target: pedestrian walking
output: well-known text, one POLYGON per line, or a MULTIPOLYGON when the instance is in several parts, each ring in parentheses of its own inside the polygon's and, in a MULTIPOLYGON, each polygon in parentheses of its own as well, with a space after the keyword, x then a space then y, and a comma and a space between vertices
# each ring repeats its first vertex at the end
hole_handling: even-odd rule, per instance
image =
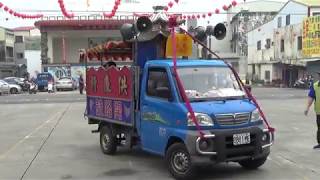
POLYGON ((82 76, 83 75, 80 75, 79 80, 79 88, 80 94, 83 94, 84 84, 84 80, 82 76))
POLYGON ((312 104, 314 103, 314 108, 316 115, 317 129, 318 127, 317 134, 317 141, 318 143, 315 147, 314 145, 314 149, 320 149, 320 72, 317 72, 318 75, 317 80, 315 79, 313 84, 310 86, 309 95, 308 93, 308 98, 307 107, 304 113, 306 115, 307 115, 312 104))

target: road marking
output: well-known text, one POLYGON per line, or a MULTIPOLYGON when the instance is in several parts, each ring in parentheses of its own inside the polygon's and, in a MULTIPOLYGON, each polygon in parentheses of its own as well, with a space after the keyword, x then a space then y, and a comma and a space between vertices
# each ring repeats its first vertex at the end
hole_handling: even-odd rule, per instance
POLYGON ((50 137, 51 135, 62 120, 65 114, 69 109, 71 105, 69 104, 64 110, 57 118, 57 120, 48 135, 42 143, 40 147, 35 155, 31 161, 28 166, 25 170, 20 179, 21 180, 22 180, 27 173, 30 168, 35 160, 38 156, 46 143, 50 137))
POLYGON ((299 128, 297 127, 293 127, 294 130, 299 130, 299 128))
POLYGON ((31 136, 34 134, 43 127, 48 123, 46 122, 49 122, 59 117, 59 115, 63 113, 63 111, 60 111, 55 114, 49 119, 40 125, 27 135, 12 146, 5 152, 4 153, 0 155, 0 160, 5 158, 21 144, 31 136))

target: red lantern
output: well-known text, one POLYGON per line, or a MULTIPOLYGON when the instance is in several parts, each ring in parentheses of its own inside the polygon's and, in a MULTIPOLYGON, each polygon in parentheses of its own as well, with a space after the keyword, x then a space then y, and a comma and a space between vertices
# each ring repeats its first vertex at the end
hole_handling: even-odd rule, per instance
POLYGON ((197 17, 194 15, 192 15, 192 19, 195 19, 197 17))
POLYGON ((177 3, 179 3, 179 0, 173 0, 177 3))
POLYGON ((186 19, 186 16, 184 14, 183 19, 186 19))
POLYGON ((165 9, 163 10, 168 11, 168 7, 167 6, 163 8, 165 9))
POLYGON ((202 17, 205 18, 206 18, 206 14, 203 14, 202 17))
POLYGON ((0 2, 0 8, 4 7, 3 6, 3 3, 0 2))
POLYGON ((232 0, 232 6, 236 6, 237 4, 238 3, 234 0, 233 2, 232 0))
POLYGON ((220 12, 219 8, 218 10, 217 8, 215 11, 216 14, 219 14, 220 12))
POLYGON ((173 3, 171 1, 168 3, 168 5, 171 9, 173 5, 173 3))
POLYGON ((4 10, 7 11, 10 9, 6 6, 4 6, 4 10))
POLYGON ((191 17, 192 16, 188 15, 187 18, 190 19, 191 17))
POLYGON ((201 17, 198 13, 197 18, 199 19, 201 17))
POLYGON ((211 11, 210 13, 209 11, 208 16, 211 17, 212 15, 211 11))
POLYGON ((224 5, 223 8, 223 10, 227 11, 228 10, 228 6, 226 5, 224 5))
POLYGON ((9 12, 11 15, 15 12, 11 9, 10 8, 9 12))

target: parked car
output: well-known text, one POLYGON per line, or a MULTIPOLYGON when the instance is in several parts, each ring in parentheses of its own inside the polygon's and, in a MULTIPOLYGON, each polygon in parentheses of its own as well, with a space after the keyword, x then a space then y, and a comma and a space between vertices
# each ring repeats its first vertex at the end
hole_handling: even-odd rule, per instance
POLYGON ((23 91, 27 92, 29 90, 30 86, 26 79, 17 77, 7 77, 3 79, 5 80, 3 81, 5 81, 10 84, 16 84, 20 86, 21 86, 22 90, 23 91))
POLYGON ((64 77, 60 78, 56 83, 55 86, 57 91, 62 90, 75 90, 77 88, 76 81, 70 77, 64 77))
POLYGON ((9 92, 12 94, 17 94, 22 92, 22 88, 21 86, 17 84, 17 82, 4 79, 4 81, 8 83, 9 87, 9 92))
POLYGON ((9 94, 9 92, 10 88, 8 83, 3 80, 0 80, 0 95, 5 94, 9 94))
POLYGON ((48 81, 53 81, 54 83, 54 79, 53 76, 49 73, 45 72, 47 73, 40 73, 37 75, 37 79, 36 81, 38 86, 38 90, 42 91, 41 90, 47 91, 48 89, 48 81))

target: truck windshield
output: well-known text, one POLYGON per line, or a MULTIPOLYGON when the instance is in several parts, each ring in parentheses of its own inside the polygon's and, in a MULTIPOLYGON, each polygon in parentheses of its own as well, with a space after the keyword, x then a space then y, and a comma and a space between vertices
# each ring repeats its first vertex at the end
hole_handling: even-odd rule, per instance
POLYGON ((186 67, 188 68, 183 67, 178 69, 178 72, 184 86, 186 94, 191 101, 217 99, 227 100, 230 99, 240 99, 244 98, 244 92, 240 88, 236 80, 234 75, 230 69, 226 67, 186 67))

